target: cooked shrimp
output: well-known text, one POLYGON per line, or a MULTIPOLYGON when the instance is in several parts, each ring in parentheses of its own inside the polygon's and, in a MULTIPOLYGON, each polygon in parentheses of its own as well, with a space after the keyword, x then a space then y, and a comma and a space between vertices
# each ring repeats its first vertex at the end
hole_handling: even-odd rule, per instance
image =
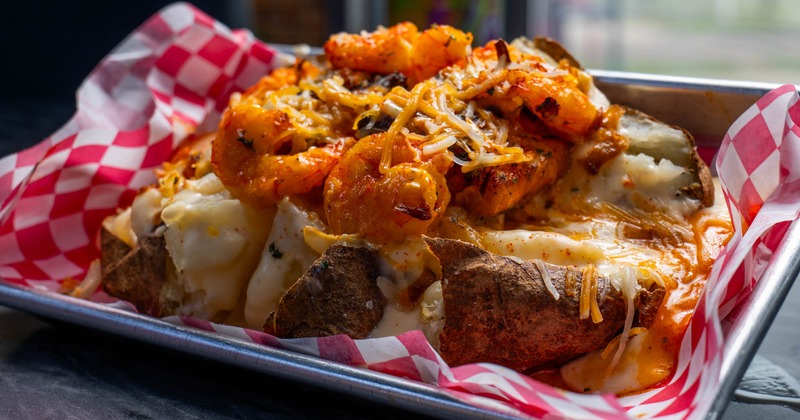
POLYGON ((422 32, 413 45, 410 67, 406 75, 409 76, 412 85, 435 75, 439 70, 463 60, 467 56, 473 39, 472 34, 463 32, 447 25, 436 25, 422 32))
POLYGON ((285 113, 275 110, 265 110, 259 106, 247 103, 241 103, 232 107, 224 114, 212 150, 212 169, 235 197, 249 204, 262 207, 273 205, 283 196, 303 194, 322 184, 330 171, 336 165, 345 149, 352 143, 346 139, 320 147, 307 147, 304 140, 293 134, 291 121, 285 113))
POLYGON ((510 70, 509 79, 512 85, 511 93, 518 92, 527 108, 541 119, 546 125, 568 135, 580 136, 585 135, 597 120, 598 111, 590 101, 588 96, 578 88, 578 80, 568 73, 563 75, 555 75, 551 77, 543 77, 539 75, 519 70, 510 70))
POLYGON ((579 69, 573 68, 565 61, 555 66, 538 56, 525 53, 501 40, 492 42, 485 46, 474 49, 464 68, 455 66, 447 70, 444 75, 459 91, 458 95, 472 97, 479 101, 482 106, 496 108, 508 117, 513 116, 523 105, 541 120, 549 128, 560 134, 567 139, 587 134, 598 119, 598 111, 582 88, 579 69))
POLYGON ((303 60, 297 62, 294 66, 278 68, 274 70, 269 74, 261 78, 257 83, 246 90, 239 96, 235 95, 232 97, 245 102, 260 103, 264 100, 266 93, 270 91, 275 91, 290 85, 296 85, 300 80, 308 77, 313 78, 319 76, 321 70, 309 61, 303 60))
POLYGON ((429 227, 446 208, 450 198, 444 175, 450 162, 443 160, 422 161, 420 152, 403 136, 397 136, 393 144, 392 165, 386 173, 379 171, 385 134, 374 134, 362 139, 344 155, 338 165, 330 172, 324 189, 324 205, 329 225, 335 233, 356 233, 375 242, 383 243, 425 233, 429 227))
MULTIPOLYGON (((467 173, 451 169, 447 175, 448 186, 454 197, 454 203, 466 209, 472 216, 493 216, 511 208, 521 201, 525 196, 539 191, 551 185, 563 174, 569 160, 569 145, 559 140, 528 140, 523 142, 523 148, 529 160, 523 162, 500 164, 502 165, 481 168, 467 173)), ((517 142, 511 138, 512 143, 517 142)))
POLYGON ((417 27, 413 23, 404 22, 385 29, 379 29, 374 32, 365 34, 356 34, 340 33, 331 36, 323 46, 327 58, 334 68, 346 68, 370 72, 387 74, 395 72, 403 72, 408 69, 412 51, 413 42, 419 35, 417 27))
POLYGON ((324 46, 325 53, 333 68, 345 68, 383 74, 398 72, 409 76, 411 85, 434 75, 440 70, 465 58, 472 42, 472 35, 446 25, 435 26, 420 33, 415 25, 409 22, 404 22, 388 28, 383 28, 370 33, 356 35, 343 33, 331 36, 324 46))

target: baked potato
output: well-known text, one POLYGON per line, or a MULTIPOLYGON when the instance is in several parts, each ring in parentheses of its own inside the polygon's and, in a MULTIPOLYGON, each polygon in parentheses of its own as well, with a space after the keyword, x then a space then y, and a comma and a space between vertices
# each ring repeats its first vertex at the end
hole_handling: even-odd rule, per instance
POLYGON ((174 268, 168 258, 163 235, 147 235, 142 238, 135 247, 129 246, 106 227, 101 230, 101 256, 102 283, 105 290, 108 294, 128 301, 135 305, 137 309, 144 313, 158 317, 173 315, 180 302, 171 298, 167 292, 167 279, 175 274, 169 275, 174 268))
POLYGON ((277 336, 290 338, 303 337, 326 336, 345 334, 353 338, 366 338, 382 318, 386 300, 379 287, 377 281, 380 273, 377 252, 368 248, 339 245, 333 245, 291 286, 281 298, 276 309, 265 322, 264 330, 277 336))
MULTIPOLYGON (((496 255, 463 241, 440 238, 426 238, 425 241, 442 266, 441 287, 441 308, 444 325, 438 337, 440 355, 452 366, 477 362, 495 363, 523 372, 560 365, 576 357, 604 347, 622 330, 626 317, 626 302, 622 292, 605 277, 593 278, 597 303, 602 319, 581 318, 581 304, 584 272, 576 267, 523 261, 496 255), (556 288, 557 298, 548 290, 544 277, 556 288)), ((354 338, 364 338, 377 326, 383 315, 385 300, 378 286, 379 260, 375 252, 364 247, 332 245, 282 297, 277 309, 268 320, 265 330, 281 337, 292 338, 346 334, 354 338)), ((655 287, 636 295, 638 326, 649 327, 664 296, 664 288, 655 287)))
MULTIPOLYGON (((334 36, 325 46, 326 57, 301 59, 293 67, 275 70, 245 92, 232 95, 208 153, 197 155, 183 151, 159 173, 159 186, 141 191, 131 208, 111 218, 102 234, 103 286, 108 293, 131 302, 141 311, 155 316, 186 315, 258 329, 285 338, 346 334, 354 338, 377 337, 419 329, 450 365, 489 361, 526 373, 551 368, 600 352, 612 371, 618 361, 634 358, 641 347, 625 349, 630 337, 662 342, 665 356, 676 354, 675 339, 686 325, 677 308, 691 305, 709 272, 706 243, 723 243, 730 223, 714 204, 714 184, 690 134, 630 108, 611 104, 573 57, 552 39, 494 41, 471 50, 471 36, 446 25, 420 31, 408 23, 370 33, 334 36)), ((609 390, 602 377, 590 390, 609 390)), ((636 382, 634 389, 654 384, 636 382)))

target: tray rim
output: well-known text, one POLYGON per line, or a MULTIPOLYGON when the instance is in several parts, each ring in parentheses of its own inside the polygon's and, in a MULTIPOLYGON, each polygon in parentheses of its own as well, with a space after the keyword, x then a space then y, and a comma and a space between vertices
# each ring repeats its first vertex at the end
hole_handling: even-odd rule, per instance
MULTIPOLYGON (((762 95, 782 85, 778 83, 743 81, 738 80, 677 76, 612 70, 592 69, 586 71, 597 81, 615 84, 640 85, 649 87, 687 89, 694 90, 705 90, 728 93, 762 95)), ((795 85, 796 89, 800 91, 800 85, 795 85)))
POLYGON ((517 417, 475 406, 455 398, 442 389, 431 385, 359 367, 342 364, 289 350, 276 348, 217 333, 171 323, 161 319, 103 304, 46 291, 21 286, 0 278, 0 305, 46 318, 69 323, 233 365, 262 373, 344 393, 435 417, 448 418, 455 415, 461 418, 491 419, 513 419, 517 417))
MULTIPOLYGON (((0 305, 48 318, 66 322, 227 363, 266 374, 341 392, 426 415, 444 418, 455 416, 463 418, 518 418, 512 415, 473 405, 457 399, 444 390, 431 385, 357 367, 346 365, 291 351, 274 348, 219 334, 170 323, 160 319, 85 300, 17 285, 0 278, 0 305)), ((738 356, 723 357, 720 375, 720 384, 714 400, 705 416, 712 419, 720 418, 727 407, 741 378, 745 372, 800 272, 800 225, 792 223, 776 254, 785 255, 768 268, 750 296, 750 303, 734 323, 738 333, 725 342, 724 353, 738 356)), ((699 78, 587 69, 598 82, 619 85, 632 85, 658 89, 700 90, 760 96, 781 85, 768 83, 699 78)))

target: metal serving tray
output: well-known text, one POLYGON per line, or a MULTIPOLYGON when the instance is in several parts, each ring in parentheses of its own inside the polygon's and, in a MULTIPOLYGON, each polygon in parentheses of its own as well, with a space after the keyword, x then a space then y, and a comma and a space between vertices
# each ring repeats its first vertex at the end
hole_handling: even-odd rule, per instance
MULTIPOLYGON (((364 369, 344 365, 288 351, 258 345, 238 339, 176 325, 154 318, 66 296, 23 288, 11 284, 0 279, 0 304, 48 318, 68 322, 220 361, 252 370, 361 397, 378 403, 396 406, 420 413, 447 418, 507 418, 507 415, 472 406, 433 386, 364 369)), ((775 85, 656 76, 605 71, 592 71, 599 86, 613 102, 635 107, 669 123, 682 126, 694 134, 700 146, 717 147, 732 121, 775 85)), ((709 418, 720 417, 800 270, 800 229, 790 229, 778 253, 783 256, 769 268, 754 290, 750 304, 735 321, 734 327, 740 331, 726 341, 720 383, 709 418)))

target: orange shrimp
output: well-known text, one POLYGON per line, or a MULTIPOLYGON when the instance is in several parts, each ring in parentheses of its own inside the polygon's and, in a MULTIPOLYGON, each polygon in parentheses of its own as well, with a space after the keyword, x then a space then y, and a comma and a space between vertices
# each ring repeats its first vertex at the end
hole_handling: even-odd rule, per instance
POLYGON ((300 60, 290 67, 283 67, 275 69, 267 75, 262 77, 258 82, 250 87, 241 94, 241 101, 255 103, 261 103, 265 95, 268 91, 274 91, 290 85, 296 85, 298 81, 307 77, 312 78, 318 77, 322 71, 319 68, 310 62, 305 60, 300 60))
POLYGON ((571 140, 587 134, 594 126, 598 120, 599 112, 591 102, 587 93, 582 90, 580 69, 574 68, 564 60, 555 68, 541 57, 523 52, 499 39, 491 42, 485 46, 474 49, 463 69, 456 67, 450 69, 443 75, 452 79, 462 92, 468 92, 481 85, 481 89, 475 97, 483 106, 495 108, 509 117, 513 116, 523 105, 535 115, 550 129, 560 134, 566 139, 571 140), (500 56, 504 56, 505 64, 514 63, 514 67, 502 65, 500 56), (463 74, 471 75, 464 79, 463 74))
POLYGON ((384 175, 379 171, 385 134, 372 134, 362 139, 344 155, 339 163, 331 172, 325 184, 324 195, 324 206, 329 225, 335 233, 356 233, 375 242, 382 243, 402 240, 409 236, 423 234, 446 208, 450 199, 444 176, 450 163, 448 159, 423 161, 418 150, 404 136, 398 135, 393 143, 392 166, 384 175))
POLYGON ((529 161, 510 163, 481 168, 465 173, 454 167, 447 174, 448 187, 453 195, 455 204, 461 206, 474 216, 493 216, 514 207, 526 196, 537 192, 553 184, 565 171, 569 162, 569 144, 558 140, 524 140, 511 139, 512 144, 521 142, 529 161))
POLYGON ((321 147, 306 147, 305 141, 292 133, 292 124, 285 113, 275 110, 266 110, 255 104, 241 103, 231 107, 225 112, 212 148, 212 169, 235 197, 251 205, 262 207, 271 206, 284 196, 303 194, 322 184, 330 171, 337 163, 348 146, 352 145, 352 140, 347 138, 321 147))
POLYGON ((386 29, 381 29, 365 35, 342 33, 332 35, 323 46, 327 58, 334 68, 347 68, 375 73, 389 74, 395 72, 403 72, 408 69, 408 65, 410 61, 413 41, 419 36, 417 27, 413 23, 403 22, 386 29))
POLYGON ((389 28, 379 29, 366 35, 341 33, 331 36, 323 46, 328 60, 334 68, 345 68, 383 74, 398 72, 407 75, 411 85, 435 75, 438 71, 465 58, 472 42, 472 35, 446 25, 434 26, 420 33, 414 23, 402 22, 389 28))
POLYGON ((466 33, 446 25, 435 25, 421 33, 413 45, 410 67, 406 73, 412 85, 435 75, 442 69, 465 59, 473 39, 471 33, 466 33))
POLYGON ((597 120, 598 112, 596 108, 590 101, 588 96, 578 88, 578 79, 569 74, 544 77, 520 70, 509 70, 509 80, 512 85, 511 93, 518 92, 527 108, 537 116, 548 126, 568 135, 581 136, 587 134, 597 120))

